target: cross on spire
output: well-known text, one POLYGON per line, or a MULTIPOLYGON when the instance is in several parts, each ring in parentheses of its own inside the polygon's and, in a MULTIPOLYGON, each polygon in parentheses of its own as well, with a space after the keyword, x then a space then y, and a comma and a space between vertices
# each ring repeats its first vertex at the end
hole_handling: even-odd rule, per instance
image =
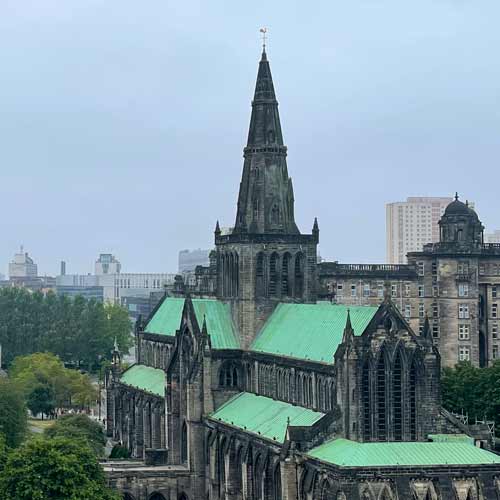
POLYGON ((267 34, 267 29, 266 27, 262 27, 261 29, 260 27, 260 32, 262 35, 262 41, 263 51, 264 53, 266 48, 267 34))

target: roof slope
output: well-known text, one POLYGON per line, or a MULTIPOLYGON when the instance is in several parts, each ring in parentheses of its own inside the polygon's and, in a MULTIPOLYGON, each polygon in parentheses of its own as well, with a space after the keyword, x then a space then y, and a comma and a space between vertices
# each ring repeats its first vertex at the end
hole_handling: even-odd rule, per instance
POLYGON ((120 382, 123 384, 151 393, 159 396, 164 397, 165 393, 165 371, 142 365, 137 364, 132 366, 121 375, 120 382))
POLYGON ((209 417, 215 420, 218 420, 241 429, 281 443, 284 442, 288 419, 290 419, 290 426, 311 426, 323 417, 324 413, 318 412, 305 408, 250 393, 243 392, 233 397, 209 417))
POLYGON ((319 302, 315 304, 279 304, 251 346, 251 350, 284 356, 323 362, 333 363, 333 356, 342 340, 347 317, 347 313, 349 309, 352 325, 355 335, 361 335, 377 311, 379 307, 334 305, 328 302, 319 302))
POLYGON ((372 443, 360 443, 344 439, 335 439, 311 450, 308 455, 323 461, 345 467, 373 467, 396 466, 469 465, 500 463, 500 456, 474 446, 473 444, 458 441, 454 442, 394 442, 372 443))
MULTIPOLYGON (((193 306, 198 323, 201 329, 205 317, 206 320, 208 333, 210 337, 212 345, 215 349, 234 349, 239 348, 239 344, 234 325, 232 319, 229 305, 217 300, 211 299, 192 299, 193 306)), ((150 333, 162 335, 173 336, 180 325, 185 299, 166 297, 147 324, 144 331, 150 333)))

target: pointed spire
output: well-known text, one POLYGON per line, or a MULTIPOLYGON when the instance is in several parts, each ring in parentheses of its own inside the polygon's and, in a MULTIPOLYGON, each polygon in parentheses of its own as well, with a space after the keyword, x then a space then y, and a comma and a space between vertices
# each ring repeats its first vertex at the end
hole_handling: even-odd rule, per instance
POLYGON ((350 313, 350 309, 348 307, 347 312, 346 324, 345 326, 343 336, 343 342, 349 341, 354 334, 354 331, 352 326, 350 313))
POLYGON ((426 311, 425 316, 424 323, 422 333, 422 337, 426 338, 427 339, 431 339, 431 331, 429 319, 427 312, 426 311))
POLYGON ((312 234, 318 239, 319 235, 319 227, 318 222, 316 217, 315 217, 312 230, 312 234))
POLYGON ((114 342, 114 352, 119 352, 117 340, 117 338, 115 335, 114 342))
POLYGON ((204 313, 203 317, 202 330, 202 334, 207 335, 207 329, 206 316, 204 313))
POLYGON ((458 201, 459 200, 459 196, 457 191, 455 194, 455 201, 458 201))
POLYGON ((216 234, 214 235, 218 235, 217 236, 221 234, 220 225, 219 226, 219 221, 217 220, 214 233, 216 234))

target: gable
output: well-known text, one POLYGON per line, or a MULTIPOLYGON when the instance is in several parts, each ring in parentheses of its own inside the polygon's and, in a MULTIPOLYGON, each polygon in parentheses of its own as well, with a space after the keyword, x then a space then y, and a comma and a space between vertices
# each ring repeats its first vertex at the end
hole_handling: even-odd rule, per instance
MULTIPOLYGON (((191 299, 197 322, 201 329, 204 319, 207 325, 207 330, 213 349, 235 349, 239 348, 238 337, 232 319, 229 305, 214 299, 191 299)), ((180 327, 185 302, 185 298, 176 298, 166 297, 148 322, 144 330, 145 333, 148 333, 171 336, 175 336, 176 332, 180 327)))
POLYGON ((346 324, 348 309, 355 336, 362 334, 379 308, 367 306, 349 306, 333 304, 326 302, 319 302, 315 304, 279 304, 251 346, 250 350, 282 356, 327 363, 333 363, 335 353, 343 338, 343 334, 346 324))

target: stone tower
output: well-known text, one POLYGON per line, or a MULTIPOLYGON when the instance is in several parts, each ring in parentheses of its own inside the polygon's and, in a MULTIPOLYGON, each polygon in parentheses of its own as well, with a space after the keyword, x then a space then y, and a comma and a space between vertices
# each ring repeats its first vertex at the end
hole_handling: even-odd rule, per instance
POLYGON ((236 220, 233 228, 222 231, 217 222, 215 233, 215 242, 217 250, 217 297, 231 303, 235 322, 239 330, 243 349, 247 348, 276 304, 284 301, 313 302, 316 296, 315 285, 319 228, 315 219, 311 234, 301 234, 294 220, 294 198, 292 181, 288 174, 286 159, 287 149, 284 144, 275 92, 269 62, 264 48, 260 62, 252 108, 247 145, 244 149, 244 161, 242 178, 239 191, 236 220))

